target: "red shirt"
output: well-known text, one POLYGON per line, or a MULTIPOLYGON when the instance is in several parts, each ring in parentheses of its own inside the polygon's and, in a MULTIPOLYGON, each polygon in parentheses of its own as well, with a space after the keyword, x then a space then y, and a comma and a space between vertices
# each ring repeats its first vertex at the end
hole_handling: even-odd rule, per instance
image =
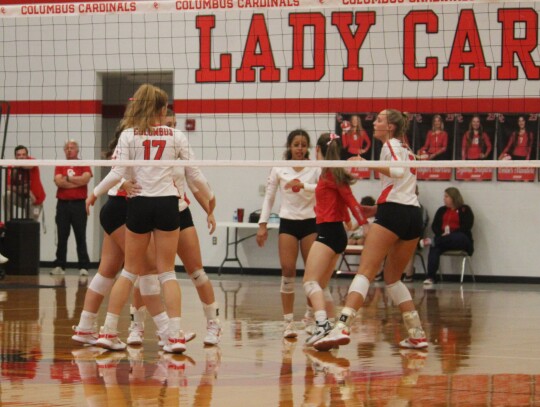
POLYGON ((332 172, 328 170, 324 170, 317 184, 315 191, 316 203, 315 207, 316 221, 317 224, 335 222, 348 222, 350 219, 348 208, 350 209, 359 225, 367 224, 367 220, 362 211, 361 207, 354 197, 349 184, 343 184, 337 185, 332 172))
POLYGON ((446 226, 449 226, 451 232, 453 232, 460 229, 459 212, 459 210, 457 209, 448 208, 444 214, 443 215, 442 229, 445 230, 446 226))
POLYGON ((371 142, 368 135, 367 135, 366 131, 362 130, 355 133, 351 131, 342 135, 343 139, 343 146, 350 154, 359 155, 361 150, 367 150, 371 147, 371 142))
MULTIPOLYGON (((62 200, 83 200, 87 198, 87 185, 86 185, 68 189, 64 188, 58 188, 57 191, 56 198, 62 200)), ((78 176, 82 175, 86 172, 90 173, 91 177, 93 175, 90 167, 86 166, 56 166, 55 169, 55 176, 59 174, 63 176, 78 176)))

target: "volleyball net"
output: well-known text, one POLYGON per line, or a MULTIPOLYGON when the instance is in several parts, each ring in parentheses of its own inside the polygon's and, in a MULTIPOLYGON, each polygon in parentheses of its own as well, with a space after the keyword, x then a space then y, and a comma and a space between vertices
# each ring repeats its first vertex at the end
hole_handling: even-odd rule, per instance
POLYGON ((141 83, 151 83, 166 90, 180 130, 184 131, 201 165, 269 165, 282 159, 286 135, 293 129, 304 128, 315 142, 318 135, 329 130, 345 136, 352 116, 359 117, 371 145, 362 156, 369 160, 377 159, 380 146, 372 137, 373 121, 379 111, 390 107, 410 113, 411 125, 408 143, 427 168, 468 166, 480 156, 464 157, 463 138, 475 114, 489 139, 478 167, 519 167, 507 148, 518 126, 519 117, 524 117, 527 137, 520 160, 535 161, 538 157, 538 114, 540 110, 540 53, 538 42, 540 1, 448 0, 444 2, 409 0, 181 0, 162 1, 13 4, 0 6, 2 37, 0 52, 0 98, 10 103, 11 115, 3 143, 4 159, 10 159, 16 145, 25 145, 41 165, 55 165, 64 158, 63 145, 68 138, 78 141, 82 160, 101 160, 130 97, 141 83), (447 135, 445 152, 431 162, 428 139, 434 116, 440 115, 447 135))

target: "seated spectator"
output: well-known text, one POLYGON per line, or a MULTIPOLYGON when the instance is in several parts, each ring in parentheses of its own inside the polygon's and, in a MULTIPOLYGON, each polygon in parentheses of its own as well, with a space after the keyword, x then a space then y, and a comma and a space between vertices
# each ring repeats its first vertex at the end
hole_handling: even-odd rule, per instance
MULTIPOLYGON (((409 261, 409 262, 405 268, 403 275, 403 282, 412 282, 415 272, 414 263, 415 255, 413 255, 409 261)), ((427 211, 420 202, 420 206, 422 213, 422 231, 421 240, 425 235, 425 231, 428 225, 429 221, 429 216, 427 211)), ((416 188, 416 195, 419 196, 419 190, 417 185, 416 188)), ((417 247, 420 248, 420 240, 417 247)))
POLYGON ((453 186, 445 190, 444 197, 444 205, 438 209, 433 220, 432 227, 434 234, 434 239, 427 238, 420 241, 422 247, 430 246, 428 258, 428 273, 423 285, 430 286, 437 281, 437 273, 440 263, 440 257, 444 252, 452 250, 463 250, 472 255, 474 248, 471 230, 474 222, 474 216, 470 207, 464 204, 463 198, 459 190, 453 186))
MULTIPOLYGON (((349 228, 347 225, 346 229, 353 231, 348 239, 348 245, 363 245, 366 236, 369 229, 370 224, 374 221, 374 217, 370 217, 372 218, 368 218, 368 224, 359 227, 355 224, 351 224, 349 228)), ((375 206, 376 202, 374 198, 370 196, 366 196, 361 199, 360 204, 364 206, 375 206)))

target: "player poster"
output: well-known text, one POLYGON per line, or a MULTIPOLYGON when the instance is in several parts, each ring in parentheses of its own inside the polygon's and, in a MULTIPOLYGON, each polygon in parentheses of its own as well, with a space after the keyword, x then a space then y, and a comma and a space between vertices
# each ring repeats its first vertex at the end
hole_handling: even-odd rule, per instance
MULTIPOLYGON (((362 113, 346 114, 336 114, 336 133, 341 136, 342 154, 342 159, 347 160, 351 158, 359 156, 366 160, 372 160, 373 147, 373 121, 377 115, 370 113, 362 113)), ((356 167, 351 169, 351 174, 358 179, 370 179, 372 171, 368 168, 356 167)))
MULTIPOLYGON (((494 156, 494 137, 496 133, 496 114, 492 113, 489 114, 457 115, 456 120, 456 141, 455 145, 454 158, 458 160, 492 160, 494 156)), ((455 169, 455 179, 462 181, 491 181, 493 177, 493 168, 462 168, 455 169)))

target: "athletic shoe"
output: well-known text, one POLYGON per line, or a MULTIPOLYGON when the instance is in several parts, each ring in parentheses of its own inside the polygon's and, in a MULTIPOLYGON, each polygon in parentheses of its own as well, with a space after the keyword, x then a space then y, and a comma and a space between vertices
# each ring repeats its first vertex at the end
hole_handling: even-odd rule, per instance
POLYGON ((127 344, 130 345, 135 346, 142 345, 144 338, 144 332, 143 325, 140 323, 135 322, 131 322, 129 329, 129 335, 127 339, 127 344))
MULTIPOLYGON (((167 342, 167 334, 165 333, 159 333, 157 334, 158 338, 158 345, 159 347, 163 347, 167 342)), ((196 333, 192 332, 186 332, 184 335, 186 343, 190 342, 191 341, 196 338, 196 333)))
POLYGON ((95 345, 98 339, 97 327, 93 327, 92 329, 87 330, 83 330, 76 326, 72 326, 72 329, 76 332, 72 336, 72 340, 82 344, 86 344, 95 345))
POLYGON ((320 339, 313 344, 314 348, 319 351, 327 351, 338 346, 343 345, 347 345, 350 341, 350 332, 349 328, 339 321, 334 328, 324 337, 320 339))
POLYGON ((409 275, 405 275, 403 278, 403 282, 407 283, 409 282, 413 282, 413 275, 407 276, 409 275))
POLYGON ((50 275, 65 275, 65 270, 62 268, 58 266, 56 267, 55 267, 50 271, 50 275))
POLYGON ((419 241, 419 246, 422 248, 424 248, 428 246, 432 245, 432 239, 428 238, 424 238, 419 241))
POLYGON ((4 256, 0 253, 0 264, 4 264, 8 262, 9 260, 8 258, 4 256))
POLYGON ((333 353, 329 352, 322 353, 309 350, 304 350, 305 354, 311 362, 314 373, 321 373, 325 375, 332 375, 338 384, 343 384, 347 375, 349 374, 350 362, 349 360, 343 357, 336 357, 333 353))
POLYGON ((287 338, 290 339, 295 338, 297 337, 297 333, 295 329, 295 325, 293 321, 287 322, 286 320, 285 325, 285 327, 283 333, 283 338, 287 338))
POLYGON ((409 337, 403 340, 398 345, 403 348, 414 349, 423 349, 428 347, 428 343, 424 331, 420 328, 410 328, 409 331, 409 337))
POLYGON ((183 353, 186 349, 186 342, 185 337, 183 332, 181 330, 175 333, 169 333, 168 338, 166 343, 163 347, 163 351, 169 353, 183 353))
POLYGON ((214 346, 218 344, 220 340, 221 332, 221 328, 219 320, 215 319, 212 319, 207 321, 207 333, 204 339, 204 344, 210 346, 214 346))
POLYGON ((306 346, 310 346, 321 339, 329 334, 332 329, 332 327, 331 323, 327 320, 322 323, 317 322, 315 331, 311 336, 307 338, 305 342, 306 346))
POLYGON ((432 278, 428 278, 424 280, 423 284, 424 286, 429 287, 433 286, 434 282, 434 280, 432 278))
POLYGON ((127 345, 121 341, 118 337, 118 332, 116 331, 109 330, 106 326, 102 326, 100 330, 99 337, 96 343, 97 346, 110 350, 118 351, 126 349, 127 345))
POLYGON ((82 276, 88 276, 89 274, 87 269, 83 268, 82 267, 79 271, 79 275, 82 276))
POLYGON ((309 335, 312 335, 316 328, 316 325, 315 320, 312 315, 308 315, 307 311, 306 313, 302 319, 302 323, 304 324, 304 328, 305 332, 309 335))

